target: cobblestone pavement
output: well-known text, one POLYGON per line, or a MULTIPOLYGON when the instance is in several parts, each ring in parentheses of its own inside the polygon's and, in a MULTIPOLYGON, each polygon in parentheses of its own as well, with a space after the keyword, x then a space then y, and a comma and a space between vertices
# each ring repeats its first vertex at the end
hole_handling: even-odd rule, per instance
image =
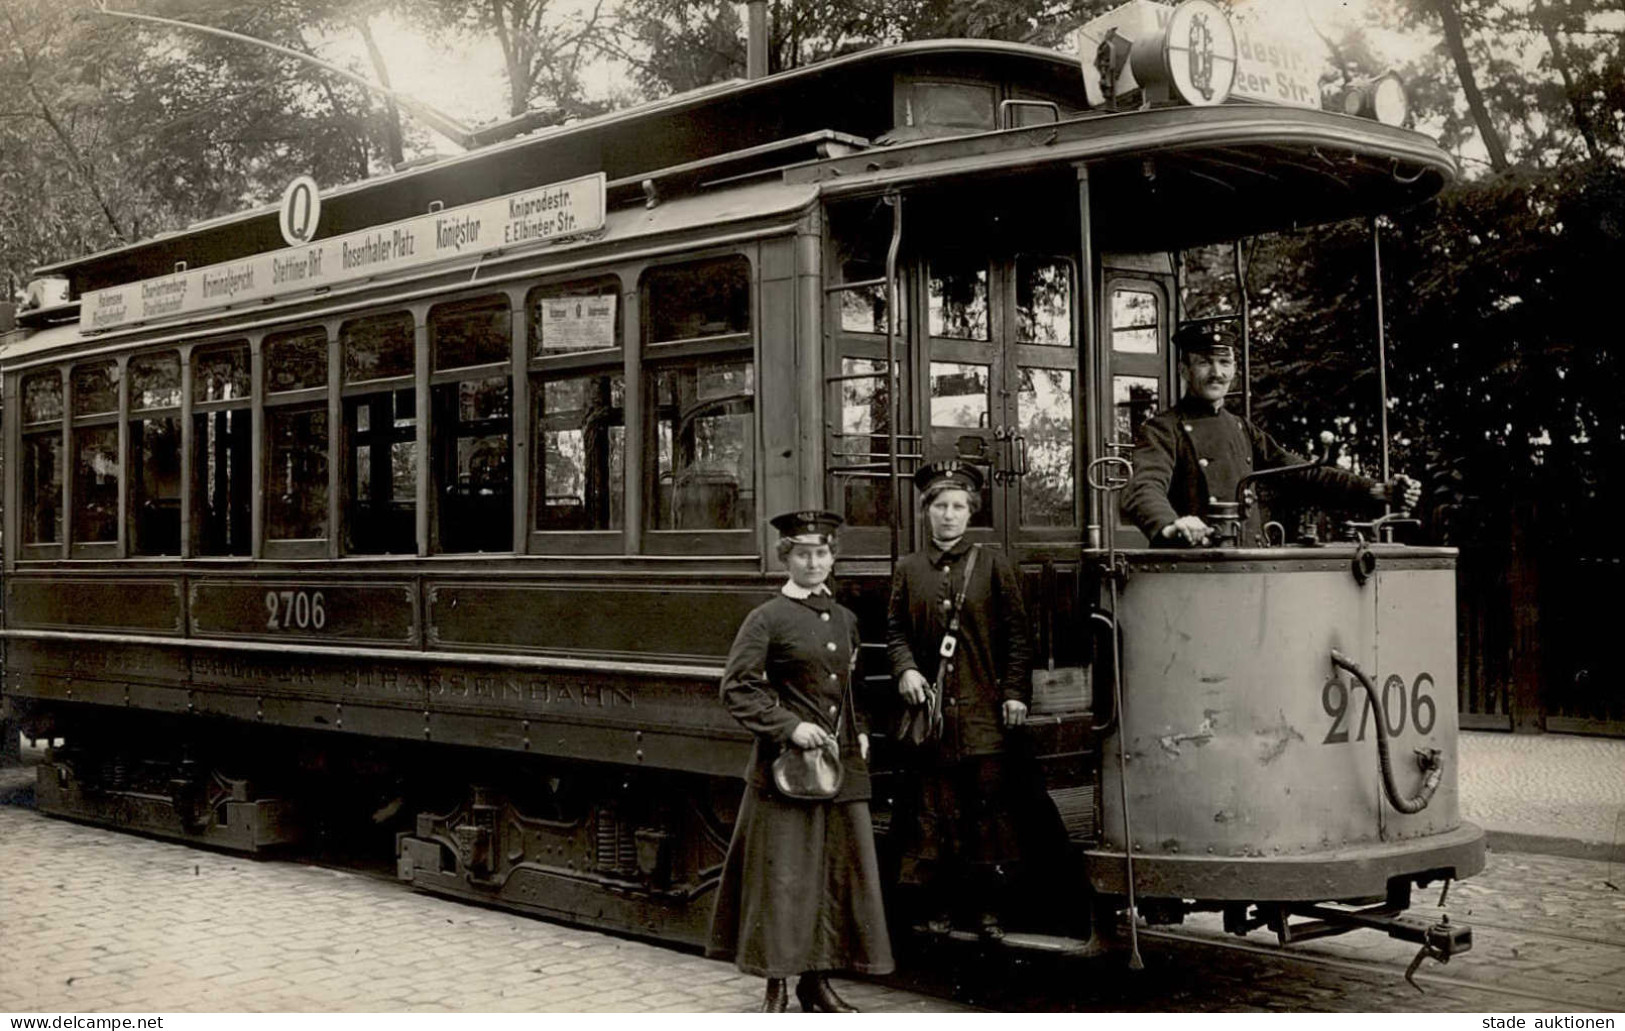
POLYGON ((1558 735, 1516 735, 1503 733, 1461 732, 1458 739, 1461 816, 1492 831, 1625 846, 1625 740, 1558 735))
MULTIPOLYGON (((0 770, 0 919, 0 1011, 423 1011, 740 1011, 752 1008, 762 982, 691 953, 416 894, 387 879, 284 861, 258 861, 44 818, 26 807, 31 770, 0 770)), ((1242 944, 1252 952, 1146 936, 1146 972, 1127 976, 1121 956, 1075 965, 946 947, 905 957, 909 976, 890 983, 846 982, 843 992, 868 1011, 919 1012, 986 1009, 1101 1010, 1535 1011, 1625 1008, 1625 896, 1605 886, 1625 878, 1625 869, 1557 856, 1494 855, 1482 877, 1452 887, 1447 910, 1477 928, 1476 949, 1445 967, 1428 966, 1427 995, 1418 995, 1399 975, 1414 948, 1369 932, 1307 944, 1297 957, 1271 953, 1261 932, 1242 944)), ((1181 935, 1222 937, 1206 916, 1177 929, 1181 935)))
MULTIPOLYGON (((762 982, 727 965, 689 953, 412 893, 389 880, 284 861, 259 861, 52 820, 25 809, 0 806, 0 867, 7 871, 0 904, 0 1011, 743 1011, 759 1000, 762 982)), ((960 1009, 951 1003, 878 984, 849 983, 842 992, 864 1009, 888 1012, 960 1009)))

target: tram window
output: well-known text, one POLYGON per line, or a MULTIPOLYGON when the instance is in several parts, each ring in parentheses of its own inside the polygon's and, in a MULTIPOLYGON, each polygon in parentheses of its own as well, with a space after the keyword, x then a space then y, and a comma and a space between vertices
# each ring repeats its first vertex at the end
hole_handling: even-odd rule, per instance
MULTIPOLYGON (((891 207, 879 201, 867 200, 834 206, 829 209, 830 237, 835 247, 839 282, 848 283, 884 280, 887 255, 894 221, 891 207)), ((883 283, 839 292, 841 329, 848 332, 884 335, 887 330, 887 292, 883 283)), ((906 334, 906 294, 899 283, 896 295, 899 307, 897 329, 900 336, 906 334)))
POLYGON ((411 554, 416 552, 416 491, 417 487, 416 392, 413 388, 380 391, 344 399, 345 434, 348 441, 346 552, 361 554, 411 554))
POLYGON ((194 402, 206 402, 244 400, 249 397, 251 390, 249 347, 246 342, 201 350, 194 354, 194 402))
POLYGON ((511 359, 510 342, 511 311, 506 296, 494 296, 438 305, 430 312, 429 337, 434 370, 442 370, 505 363, 511 359))
POLYGON ((328 377, 328 344, 325 330, 320 327, 267 336, 264 341, 265 359, 265 387, 267 394, 326 386, 328 377))
POLYGON ((588 531, 621 529, 624 525, 625 413, 624 377, 621 373, 599 372, 583 376, 538 380, 535 391, 537 437, 535 527, 537 531, 588 531))
POLYGON ((417 483, 419 460, 417 441, 416 390, 412 380, 416 368, 415 322, 411 312, 398 312, 345 322, 340 328, 339 341, 347 387, 343 404, 344 463, 344 551, 353 554, 415 554, 417 549, 417 483))
POLYGON ((265 411, 267 470, 265 487, 266 537, 270 540, 304 540, 325 538, 327 534, 328 506, 328 412, 325 404, 268 407, 265 411))
POLYGON ((1131 441, 1135 439, 1139 427, 1159 409, 1159 381, 1154 377, 1113 375, 1114 426, 1117 441, 1131 441))
POLYGON ((204 556, 247 555, 250 551, 250 510, 251 416, 247 407, 194 414, 193 481, 195 538, 194 553, 204 556))
POLYGON ((988 365, 962 363, 932 362, 930 370, 931 406, 931 426, 936 427, 977 429, 989 427, 990 414, 990 370, 988 365))
POLYGON ((63 416, 62 387, 61 375, 54 371, 31 376, 23 380, 24 425, 57 420, 63 416))
POLYGON ((130 407, 133 411, 169 408, 178 408, 181 403, 181 383, 179 357, 174 351, 134 357, 129 361, 130 393, 130 407))
POLYGON ((1113 351, 1122 353, 1157 354, 1160 340, 1159 325, 1160 315, 1157 295, 1149 291, 1120 288, 1113 291, 1112 300, 1111 344, 1113 351))
POLYGON ((905 81, 898 83, 895 102, 896 108, 895 117, 899 126, 932 126, 968 130, 991 130, 996 128, 996 100, 994 88, 990 85, 937 81, 905 81))
POLYGON ((841 510, 850 526, 889 526, 891 506, 891 484, 887 476, 889 392, 885 360, 847 357, 842 360, 842 378, 839 382, 840 396, 840 434, 832 444, 832 464, 835 469, 849 469, 847 474, 837 474, 834 480, 841 495, 841 510))
POLYGON ((989 340, 989 310, 988 271, 985 263, 948 259, 932 260, 928 282, 928 328, 931 336, 958 339, 989 340))
POLYGON ((1074 443, 1074 379, 1071 370, 1022 367, 1017 398, 1019 445, 1027 475, 1019 477, 1021 522, 1025 526, 1071 526, 1075 523, 1076 489, 1074 443))
POLYGON ((73 409, 75 417, 111 413, 117 413, 119 406, 118 394, 119 372, 116 363, 109 361, 75 367, 72 374, 73 390, 73 409))
POLYGON ((73 507, 70 530, 74 544, 116 542, 118 538, 120 455, 116 416, 119 406, 120 366, 112 360, 75 366, 71 373, 72 395, 71 406, 76 421, 72 431, 73 507), (78 424, 86 416, 94 420, 89 424, 78 424))
POLYGON ((252 461, 250 353, 246 342, 197 349, 193 355, 193 442, 192 463, 193 553, 202 556, 246 555, 250 553, 252 461))
POLYGON ((531 355, 541 357, 620 348, 623 340, 622 322, 619 316, 620 279, 611 275, 569 283, 538 287, 530 292, 526 304, 531 355))
POLYGON ((1070 264, 1050 259, 1020 257, 1016 262, 1018 334, 1018 342, 1065 347, 1072 347, 1071 286, 1070 264))
POLYGON ((431 394, 435 483, 438 488, 438 545, 441 552, 500 552, 513 550, 512 470, 511 459, 511 386, 508 377, 502 376, 435 384, 431 394))
POLYGON ((130 482, 127 503, 128 535, 131 555, 176 555, 180 553, 181 434, 178 409, 181 399, 179 355, 173 352, 136 356, 129 361, 130 408, 137 416, 129 422, 130 482))
POLYGON ((734 256, 652 269, 645 278, 649 325, 647 341, 656 344, 747 333, 750 329, 750 270, 747 258, 734 256))
POLYGON ((116 542, 118 533, 119 447, 117 426, 76 427, 73 432, 74 460, 74 482, 73 541, 79 543, 116 542))
POLYGON ((24 521, 23 531, 25 544, 43 544, 60 543, 62 527, 61 508, 62 486, 61 437, 59 430, 46 433, 24 435, 22 485, 24 521))
POLYGON ((400 312, 345 322, 339 334, 346 384, 387 378, 413 376, 415 370, 415 324, 410 312, 400 312))
POLYGON ((55 370, 25 378, 22 384, 23 406, 22 468, 21 472, 22 532, 24 544, 55 544, 61 542, 63 473, 61 419, 63 415, 62 376, 55 370))
POLYGON ((751 361, 702 360, 659 367, 652 376, 656 487, 651 508, 651 528, 659 530, 724 530, 749 528, 755 517, 754 365, 751 361))
POLYGON ((171 416, 134 420, 130 424, 131 477, 128 502, 130 552, 137 555, 177 555, 180 551, 180 500, 181 462, 180 419, 171 416))
MULTIPOLYGON (((983 364, 931 362, 929 379, 931 426, 935 429, 987 429, 991 419, 990 367, 983 364)), ((991 477, 984 476, 981 507, 972 520, 972 526, 985 527, 992 526, 992 502, 991 477)))

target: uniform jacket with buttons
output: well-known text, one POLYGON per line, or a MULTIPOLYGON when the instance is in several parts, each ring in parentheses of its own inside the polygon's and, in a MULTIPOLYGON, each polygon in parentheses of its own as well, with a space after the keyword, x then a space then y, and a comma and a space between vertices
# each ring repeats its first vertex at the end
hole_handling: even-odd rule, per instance
POLYGON ((729 654, 720 689, 722 704, 756 739, 745 776, 757 788, 772 785, 770 766, 782 749, 791 747, 791 734, 800 722, 809 722, 833 732, 845 700, 838 741, 844 776, 836 802, 867 800, 871 796, 868 768, 860 753, 857 736, 867 732, 867 724, 847 693, 859 646, 856 615, 824 593, 800 599, 782 593, 753 610, 739 628, 729 654))
MULTIPOLYGON (((1029 637, 1019 580, 1001 551, 982 547, 961 607, 957 647, 944 680, 942 758, 952 761, 972 756, 1000 753, 1004 748, 1003 702, 1012 699, 1030 705, 1029 637)), ((894 678, 913 668, 934 683, 949 615, 947 605, 960 591, 971 545, 963 538, 945 551, 933 544, 899 561, 893 583, 888 620, 888 652, 894 678)))
MULTIPOLYGON (((1156 546, 1167 544, 1160 531, 1180 517, 1192 514, 1207 520, 1210 500, 1233 501, 1239 481, 1254 471, 1301 463, 1306 460, 1283 447, 1255 425, 1222 408, 1215 411, 1210 402, 1186 394, 1176 406, 1149 419, 1140 427, 1133 456, 1134 473, 1123 495, 1122 510, 1156 546)), ((1321 466, 1288 475, 1294 492, 1320 503, 1363 510, 1374 504, 1370 492, 1375 484, 1369 479, 1335 467, 1321 466)))

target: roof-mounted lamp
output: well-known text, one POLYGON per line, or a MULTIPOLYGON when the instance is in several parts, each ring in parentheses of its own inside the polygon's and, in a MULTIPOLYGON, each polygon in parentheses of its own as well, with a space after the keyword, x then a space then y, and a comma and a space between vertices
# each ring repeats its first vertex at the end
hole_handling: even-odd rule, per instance
POLYGON ((1223 9, 1213 0, 1186 0, 1170 12, 1164 5, 1134 0, 1085 25, 1080 33, 1080 56, 1083 60, 1085 83, 1091 106, 1117 106, 1130 92, 1141 91, 1135 99, 1154 104, 1179 102, 1197 107, 1223 104, 1235 84, 1238 49, 1234 30, 1223 9))
POLYGON ((1370 79, 1355 81, 1347 86, 1334 98, 1333 109, 1351 115, 1375 120, 1384 124, 1395 126, 1403 125, 1409 114, 1409 101, 1403 81, 1396 73, 1390 71, 1370 79))

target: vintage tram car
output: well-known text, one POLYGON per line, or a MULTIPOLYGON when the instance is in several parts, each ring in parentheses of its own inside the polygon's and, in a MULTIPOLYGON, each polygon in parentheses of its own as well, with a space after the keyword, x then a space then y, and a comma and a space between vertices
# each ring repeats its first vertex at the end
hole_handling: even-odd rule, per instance
POLYGON ((1036 661, 1032 739, 1070 842, 1057 876, 1088 880, 1096 905, 1170 920, 1194 906, 1223 907, 1234 930, 1375 899, 1374 924, 1396 929, 1412 884, 1473 874, 1483 865, 1482 832, 1459 818, 1455 786, 1455 709, 1452 551, 1381 543, 1153 551, 1118 517, 1109 459, 1138 419, 1171 400, 1180 250, 1296 225, 1365 216, 1423 202, 1454 176, 1453 161, 1424 136, 1364 117, 1217 94, 1238 53, 1222 23, 1188 62, 1193 17, 1223 17, 1199 0, 1175 9, 1137 2, 1079 55, 985 40, 895 45, 651 103, 322 192, 315 234, 292 247, 279 238, 279 209, 259 209, 41 270, 67 284, 63 302, 30 309, 5 342, 5 711, 30 736, 60 740, 39 772, 38 806, 58 815, 245 852, 371 827, 415 888, 690 944, 702 940, 750 742, 716 701, 721 662, 740 619, 781 581, 764 518, 789 508, 830 507, 847 517, 836 581, 864 620, 866 697, 882 713, 895 701, 881 646, 891 564, 922 532, 908 476, 922 455, 958 454, 989 472, 975 537, 1009 555, 1025 586, 1036 661), (1393 738, 1385 792, 1377 738, 1393 738), (1431 798, 1401 811, 1426 774, 1431 798))

